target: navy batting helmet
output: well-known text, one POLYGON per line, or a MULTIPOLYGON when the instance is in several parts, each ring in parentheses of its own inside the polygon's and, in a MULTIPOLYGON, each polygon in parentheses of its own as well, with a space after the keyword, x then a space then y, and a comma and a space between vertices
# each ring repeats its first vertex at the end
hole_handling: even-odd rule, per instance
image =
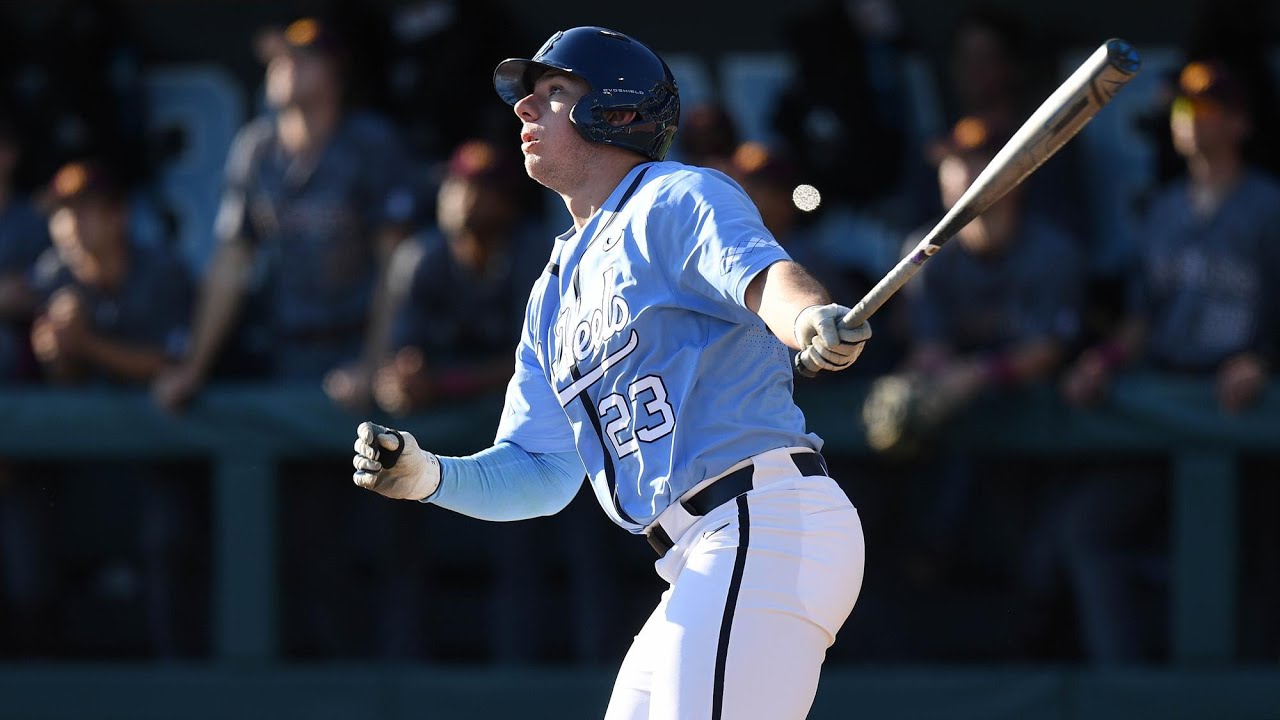
POLYGON ((678 89, 671 71, 662 59, 648 47, 631 37, 600 27, 579 27, 554 34, 531 59, 508 59, 498 65, 494 74, 494 86, 501 98, 511 106, 529 94, 538 78, 549 70, 559 70, 584 80, 591 88, 571 109, 570 118, 580 134, 589 141, 626 148, 653 160, 663 160, 673 141, 680 113, 678 89), (627 125, 615 127, 604 118, 604 113, 612 110, 636 112, 637 117, 627 125))

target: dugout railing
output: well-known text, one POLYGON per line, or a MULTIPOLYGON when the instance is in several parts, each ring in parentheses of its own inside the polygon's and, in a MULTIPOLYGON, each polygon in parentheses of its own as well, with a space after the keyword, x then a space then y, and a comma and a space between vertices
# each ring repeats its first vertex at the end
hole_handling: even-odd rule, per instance
MULTIPOLYGON (((11 663, 0 667, 0 718, 76 717, 77 703, 96 702, 94 717, 418 717, 417 697, 436 697, 434 717, 489 717, 468 701, 464 689, 475 684, 545 698, 547 707, 597 712, 613 670, 467 670, 400 667, 386 669, 297 667, 280 661, 277 634, 277 461, 286 457, 343 454, 359 417, 332 405, 319 391, 227 386, 210 389, 186 414, 163 413, 144 393, 106 389, 5 389, 0 396, 0 457, 19 460, 96 458, 147 459, 204 457, 212 461, 212 660, 183 667, 105 664, 11 663), (350 707, 363 708, 358 715, 343 714, 350 707)), ((845 701, 863 717, 928 716, 931 708, 956 717, 1196 717, 1211 711, 1219 717, 1280 718, 1280 667, 1242 668, 1235 664, 1239 597, 1239 460, 1245 454, 1280 454, 1280 392, 1271 391, 1251 411, 1235 417, 1219 412, 1209 381, 1141 375, 1122 378, 1105 407, 1087 411, 1067 408, 1048 386, 986 401, 951 424, 938 441, 952 451, 1060 457, 1107 452, 1165 456, 1171 467, 1170 666, 1119 670, 1074 668, 972 668, 834 669, 826 676, 813 717, 841 717, 845 701)), ((854 456, 868 453, 857 418, 864 383, 803 385, 797 393, 813 429, 826 439, 829 453, 854 456)), ((416 416, 402 425, 444 453, 470 453, 491 438, 501 403, 498 397, 416 416)), ((501 692, 484 702, 501 702, 501 692)))

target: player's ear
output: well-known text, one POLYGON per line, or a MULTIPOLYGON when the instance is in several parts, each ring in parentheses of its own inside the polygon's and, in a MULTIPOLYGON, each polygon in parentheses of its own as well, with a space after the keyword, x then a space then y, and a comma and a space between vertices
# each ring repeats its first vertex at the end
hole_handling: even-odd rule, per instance
POLYGON ((637 117, 637 113, 633 111, 612 110, 603 112, 603 118, 614 127, 621 127, 631 123, 637 117))

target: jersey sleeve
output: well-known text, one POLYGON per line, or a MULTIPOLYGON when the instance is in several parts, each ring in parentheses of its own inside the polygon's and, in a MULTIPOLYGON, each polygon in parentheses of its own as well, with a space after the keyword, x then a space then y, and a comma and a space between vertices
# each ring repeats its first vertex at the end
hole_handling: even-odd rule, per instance
POLYGON ((765 227, 757 210, 743 190, 726 177, 706 171, 706 174, 688 172, 679 174, 660 191, 647 222, 647 234, 667 257, 663 260, 673 273, 673 288, 744 309, 746 288, 757 273, 774 263, 791 258, 765 227))
POLYGON ((530 453, 512 443, 499 443, 489 449, 468 457, 440 457, 441 479, 437 492, 420 502, 433 504, 468 516, 490 521, 512 521, 552 515, 565 508, 577 493, 587 473, 576 452, 554 453, 530 453))
MULTIPOLYGON (((535 346, 533 302, 526 311, 525 328, 516 352, 515 371, 508 385, 504 407, 494 443, 508 442, 516 444, 533 453, 555 453, 576 451, 573 433, 566 414, 560 404, 538 361, 535 346)), ((534 298, 539 295, 540 282, 534 291, 534 298)))

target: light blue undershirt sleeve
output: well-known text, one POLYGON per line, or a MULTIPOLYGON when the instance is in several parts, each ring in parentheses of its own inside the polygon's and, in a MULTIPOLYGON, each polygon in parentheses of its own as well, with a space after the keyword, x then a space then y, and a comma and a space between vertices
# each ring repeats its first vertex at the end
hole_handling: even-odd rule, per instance
POLYGON ((486 450, 467 457, 439 457, 442 475, 440 486, 432 496, 422 500, 468 516, 490 521, 511 521, 553 515, 568 505, 584 481, 586 472, 577 452, 530 453, 514 443, 500 442, 486 450))

